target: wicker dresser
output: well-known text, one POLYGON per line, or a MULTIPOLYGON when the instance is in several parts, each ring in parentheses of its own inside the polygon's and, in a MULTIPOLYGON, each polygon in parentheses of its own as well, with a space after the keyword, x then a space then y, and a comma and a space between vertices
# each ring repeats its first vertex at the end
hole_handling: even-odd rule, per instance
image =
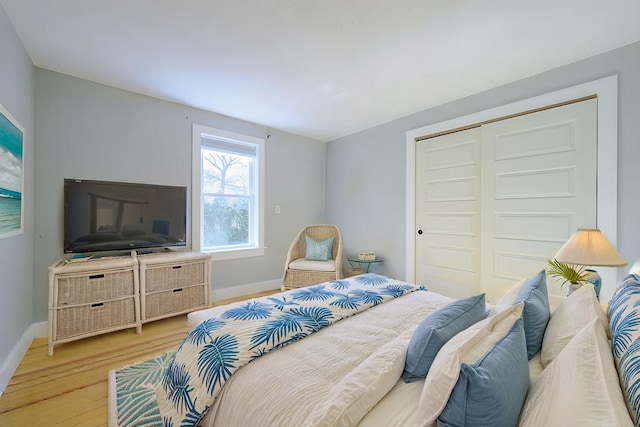
POLYGON ((133 250, 129 256, 108 256, 100 258, 84 258, 77 260, 61 260, 49 267, 48 354, 52 356, 54 345, 122 329, 135 327, 139 334, 143 323, 181 314, 210 306, 210 255, 194 252, 167 252, 138 255, 133 250))
POLYGON ((142 255, 138 256, 140 275, 141 314, 143 323, 192 311, 210 306, 210 255, 194 252, 178 252, 174 253, 162 253, 142 255))
POLYGON ((138 264, 134 251, 131 256, 111 257, 78 261, 61 260, 49 267, 48 355, 52 355, 54 345, 112 331, 134 327, 141 332, 138 264))

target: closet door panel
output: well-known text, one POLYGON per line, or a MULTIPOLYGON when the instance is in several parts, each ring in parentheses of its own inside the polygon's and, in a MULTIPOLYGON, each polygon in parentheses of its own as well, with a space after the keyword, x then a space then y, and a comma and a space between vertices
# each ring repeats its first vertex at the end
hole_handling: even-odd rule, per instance
MULTIPOLYGON (((482 125, 481 224, 481 288, 493 302, 517 281, 546 267, 546 262, 575 231, 579 227, 596 227, 597 117, 596 100, 594 99, 482 125)), ((549 293, 560 294, 560 289, 556 282, 549 282, 549 293)))
POLYGON ((460 298, 479 293, 480 263, 480 202, 479 198, 480 184, 479 170, 480 152, 480 128, 475 128, 425 140, 417 143, 416 152, 416 257, 416 282, 425 286, 430 290, 454 297, 460 298))

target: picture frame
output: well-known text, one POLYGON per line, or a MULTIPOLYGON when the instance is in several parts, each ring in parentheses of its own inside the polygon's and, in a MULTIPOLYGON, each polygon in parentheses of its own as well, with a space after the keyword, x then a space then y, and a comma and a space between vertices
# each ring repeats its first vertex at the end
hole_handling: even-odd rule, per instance
POLYGON ((24 179, 23 167, 24 163, 23 157, 24 147, 24 129, 2 105, 0 105, 0 239, 23 233, 24 221, 23 197, 24 179))

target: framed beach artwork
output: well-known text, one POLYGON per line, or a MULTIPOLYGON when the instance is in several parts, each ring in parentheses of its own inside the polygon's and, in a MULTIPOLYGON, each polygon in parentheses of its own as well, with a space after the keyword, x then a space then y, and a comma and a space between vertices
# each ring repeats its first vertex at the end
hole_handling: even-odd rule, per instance
POLYGON ((23 206, 22 202, 23 182, 23 152, 24 130, 16 120, 0 104, 0 239, 21 233, 23 229, 23 206))

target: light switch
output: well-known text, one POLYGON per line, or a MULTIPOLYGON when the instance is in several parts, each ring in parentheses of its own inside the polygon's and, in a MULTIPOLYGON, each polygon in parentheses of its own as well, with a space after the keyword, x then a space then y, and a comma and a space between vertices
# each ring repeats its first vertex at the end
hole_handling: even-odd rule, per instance
POLYGON ((281 209, 280 205, 276 205, 275 208, 275 214, 280 214, 281 210, 281 209))

